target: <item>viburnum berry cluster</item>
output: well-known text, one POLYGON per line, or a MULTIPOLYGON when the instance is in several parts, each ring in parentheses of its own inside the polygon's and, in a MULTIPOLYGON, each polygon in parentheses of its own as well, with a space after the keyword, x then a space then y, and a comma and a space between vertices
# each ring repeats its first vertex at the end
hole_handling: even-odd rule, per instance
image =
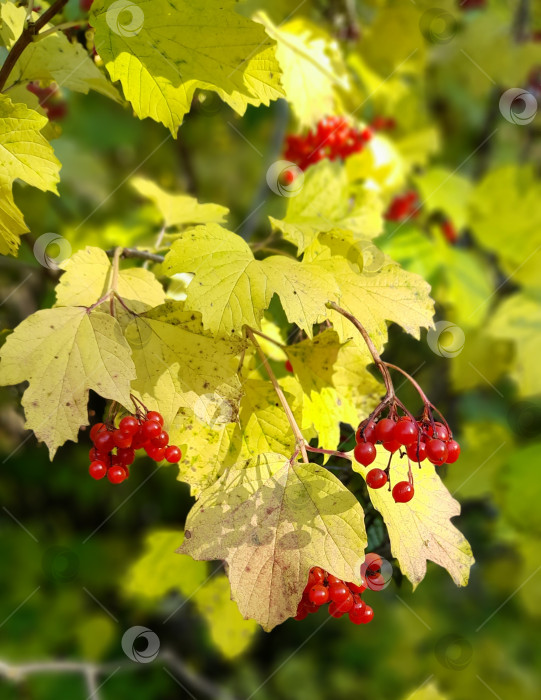
POLYGON ((119 423, 118 428, 104 423, 97 423, 90 429, 90 437, 94 446, 90 450, 89 455, 91 462, 89 469, 90 476, 98 480, 106 476, 111 483, 118 484, 124 481, 129 475, 129 467, 135 459, 135 452, 142 448, 149 457, 157 462, 165 460, 170 463, 178 463, 182 455, 180 449, 175 445, 169 445, 169 434, 163 429, 164 419, 158 411, 149 411, 144 414, 137 410, 136 415, 129 415, 122 418, 119 423))
POLYGON ((286 142, 285 159, 296 163, 301 170, 305 170, 310 166, 326 158, 331 160, 344 159, 355 153, 360 152, 373 136, 370 128, 357 129, 351 125, 345 117, 335 116, 330 116, 322 119, 314 129, 303 135, 295 134, 287 136, 286 142))
POLYGON ((373 610, 362 598, 362 593, 368 588, 372 590, 380 590, 385 586, 386 582, 381 572, 382 562, 381 557, 374 553, 366 554, 365 562, 361 568, 361 584, 359 585, 341 580, 319 567, 313 567, 310 571, 308 581, 297 609, 295 620, 300 621, 306 618, 308 614, 317 612, 322 605, 329 604, 328 611, 332 617, 339 618, 347 613, 351 622, 355 624, 368 624, 373 618, 374 614, 373 610))
POLYGON ((401 195, 397 195, 392 201, 385 214, 385 218, 389 221, 401 222, 417 216, 421 206, 417 192, 413 190, 410 190, 401 195))
POLYGON ((58 121, 63 119, 67 115, 68 109, 67 103, 63 98, 58 87, 55 83, 45 87, 41 87, 38 81, 34 81, 27 84, 27 90, 32 93, 38 98, 40 106, 44 109, 50 121, 58 121))

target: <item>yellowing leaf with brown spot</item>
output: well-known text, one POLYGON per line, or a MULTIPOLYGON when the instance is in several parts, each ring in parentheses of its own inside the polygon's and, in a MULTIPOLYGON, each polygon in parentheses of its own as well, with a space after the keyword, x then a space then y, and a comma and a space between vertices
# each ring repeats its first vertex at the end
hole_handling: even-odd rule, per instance
POLYGON ((359 582, 361 567, 367 542, 362 508, 353 494, 329 471, 315 464, 290 463, 289 458, 275 453, 259 455, 247 465, 243 462, 227 470, 215 484, 203 492, 187 517, 185 541, 179 551, 199 560, 227 560, 232 597, 244 617, 254 619, 268 631, 295 614, 311 567, 318 564, 343 580, 359 582))
MULTIPOLYGON (((427 561, 432 561, 446 569, 459 587, 468 584, 470 569, 474 562, 471 547, 460 531, 450 521, 460 514, 460 504, 450 494, 431 463, 425 460, 420 469, 417 463, 412 465, 415 494, 409 503, 395 503, 388 488, 375 489, 367 488, 373 505, 381 513, 389 534, 392 554, 398 561, 401 570, 412 583, 414 588, 422 581, 426 573, 427 561)), ((408 458, 401 459, 394 455, 390 473, 392 485, 408 479, 408 458)), ((367 468, 354 461, 352 467, 364 477, 373 468, 385 469, 390 454, 379 446, 376 460, 367 468)))
POLYGON ((128 345, 116 320, 107 314, 96 312, 88 314, 86 309, 78 307, 63 307, 38 311, 22 322, 7 339, 0 352, 0 384, 5 385, 28 381, 29 385, 22 400, 26 416, 26 427, 34 431, 38 439, 46 442, 52 459, 58 447, 68 440, 76 440, 80 427, 88 424, 87 402, 90 389, 107 399, 115 400, 126 407, 132 407, 130 396, 130 382, 136 376, 128 345))

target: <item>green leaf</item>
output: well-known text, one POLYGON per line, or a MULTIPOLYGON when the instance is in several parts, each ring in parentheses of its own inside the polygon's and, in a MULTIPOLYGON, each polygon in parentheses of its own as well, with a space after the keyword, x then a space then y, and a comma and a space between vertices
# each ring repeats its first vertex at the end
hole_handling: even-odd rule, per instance
POLYGON ((238 355, 246 345, 241 339, 217 339, 204 333, 200 317, 189 311, 184 311, 178 302, 170 301, 133 319, 126 328, 125 335, 132 348, 133 358, 137 371, 137 378, 132 385, 132 390, 148 407, 161 412, 167 424, 171 423, 181 407, 194 409, 207 396, 219 400, 220 404, 227 408, 229 422, 235 421, 238 414, 238 406, 242 392, 240 382, 237 376, 238 355))
POLYGON ((311 566, 320 565, 338 577, 348 581, 359 582, 366 541, 363 510, 356 499, 334 476, 323 468, 312 464, 290 463, 289 458, 276 454, 264 454, 247 465, 243 463, 226 471, 216 484, 203 492, 188 516, 186 523, 186 537, 180 551, 200 560, 226 559, 233 600, 237 602, 242 616, 257 620, 267 631, 295 614, 311 566))
MULTIPOLYGON (((107 255, 101 248, 93 247, 86 247, 63 262, 60 267, 64 272, 56 289, 56 306, 90 306, 99 300, 110 288, 112 276, 112 266, 111 261, 107 255)), ((141 313, 152 307, 162 304, 165 300, 165 293, 162 286, 151 271, 141 268, 128 268, 119 272, 117 285, 116 289, 119 295, 131 310, 136 313, 141 313)))
POLYGON ((132 186, 141 196, 151 200, 159 211, 163 220, 164 227, 192 225, 210 223, 223 223, 229 212, 228 208, 215 204, 200 204, 196 198, 188 195, 168 193, 150 180, 140 177, 136 177, 131 180, 132 186))
MULTIPOLYGON (((77 41, 71 41, 62 31, 57 31, 28 45, 11 72, 7 84, 7 89, 16 84, 38 81, 45 84, 55 82, 64 88, 87 94, 90 89, 117 101, 121 101, 118 91, 102 73, 96 65, 85 48, 77 41)), ((23 7, 17 7, 11 2, 2 2, 0 6, 0 37, 7 48, 11 49, 23 30, 27 9, 23 7)), ((55 25, 47 24, 42 31, 46 31, 55 25)))
POLYGON ((533 297, 523 293, 517 292, 501 302, 493 314, 486 329, 487 335, 500 340, 512 340, 515 349, 516 357, 512 373, 513 377, 517 383, 520 395, 525 396, 535 395, 541 393, 541 365, 539 361, 539 335, 541 331, 541 306, 537 297, 533 297))
POLYGON ((472 190, 472 183, 466 178, 442 167, 433 167, 412 179, 420 193, 422 204, 427 213, 440 212, 446 215, 452 222, 457 230, 461 229, 468 223, 469 213, 469 200, 472 190))
POLYGON ((186 307, 201 312, 205 328, 216 334, 239 334, 245 324, 259 328, 263 312, 269 305, 274 293, 278 295, 289 321, 296 324, 311 337, 313 325, 323 320, 327 315, 326 302, 336 298, 336 286, 331 277, 321 268, 282 256, 272 256, 261 261, 256 260, 246 242, 239 236, 214 223, 185 231, 172 246, 171 250, 166 256, 163 268, 165 273, 171 275, 183 272, 190 272, 196 275, 187 288, 186 307))
POLYGON ((150 117, 168 127, 174 137, 190 106, 196 88, 214 91, 238 113, 243 114, 248 105, 268 104, 284 94, 280 84, 280 68, 275 56, 275 42, 267 36, 262 26, 236 14, 233 0, 207 3, 204 7, 185 0, 137 0, 121 10, 113 0, 99 0, 93 4, 89 22, 96 28, 96 48, 113 80, 121 82, 125 95, 140 118, 150 117))
POLYGON ((377 194, 370 190, 350 186, 346 171, 339 163, 325 160, 309 168, 305 175, 302 189, 297 196, 289 198, 285 217, 280 220, 269 216, 273 228, 282 232, 285 239, 296 245, 300 254, 315 240, 320 232, 335 229, 348 229, 352 231, 356 240, 370 239, 381 233, 383 226, 382 205, 377 194))
POLYGON ((76 441, 80 427, 88 424, 87 402, 90 389, 107 399, 115 400, 126 407, 133 405, 130 398, 130 382, 136 374, 127 343, 123 337, 118 322, 111 316, 98 312, 88 314, 86 309, 78 307, 62 307, 39 311, 25 319, 7 339, 0 352, 0 385, 15 384, 26 381, 30 383, 21 401, 25 410, 27 428, 34 430, 37 438, 48 444, 51 460, 58 447, 68 440, 76 441))
MULTIPOLYGON (((407 503, 396 503, 387 487, 376 490, 367 488, 373 505, 381 514, 387 528, 393 556, 397 559, 401 570, 416 588, 426 575, 427 561, 432 561, 447 569, 457 586, 464 586, 468 583, 470 569, 474 562, 470 545, 457 528, 451 523, 451 518, 460 515, 460 505, 450 494, 438 475, 434 466, 426 460, 420 466, 412 464, 413 481, 415 490, 414 498, 407 503)), ((376 460, 367 468, 354 461, 353 468, 365 478, 372 468, 386 469, 390 454, 379 446, 376 460)), ((392 485, 408 479, 408 460, 395 458, 390 471, 392 485)))
POLYGON ((537 442, 514 451, 508 456, 506 468, 502 472, 500 481, 501 491, 500 500, 505 517, 520 531, 525 531, 527 535, 541 537, 541 510, 539 506, 540 491, 538 477, 538 473, 541 456, 541 443, 537 442))
POLYGON ((258 12, 254 18, 265 26, 267 33, 277 42, 276 55, 283 74, 281 80, 288 100, 292 107, 301 127, 312 127, 325 116, 336 113, 340 104, 339 89, 347 89, 349 81, 338 43, 322 29, 304 17, 299 17, 277 26, 262 12, 258 12))
POLYGON ((18 236, 27 231, 21 213, 14 203, 11 191, 11 186, 14 180, 19 179, 44 191, 51 191, 58 195, 56 184, 59 180, 60 164, 54 155, 53 149, 40 132, 47 123, 47 119, 25 105, 12 103, 9 97, 0 94, 0 151, 2 155, 2 172, 0 172, 0 192, 3 200, 0 204, 0 253, 16 255, 19 242, 18 236))

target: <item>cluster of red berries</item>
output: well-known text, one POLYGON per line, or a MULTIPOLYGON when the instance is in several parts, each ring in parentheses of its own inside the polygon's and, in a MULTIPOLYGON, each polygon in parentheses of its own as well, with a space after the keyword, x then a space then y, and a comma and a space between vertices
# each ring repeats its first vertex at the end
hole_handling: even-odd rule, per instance
POLYGON ((308 614, 317 612, 322 605, 329 603, 328 613, 337 619, 347 613, 351 622, 355 624, 367 624, 373 619, 373 609, 362 600, 362 593, 368 588, 372 590, 381 590, 386 583, 381 573, 382 561, 378 554, 371 553, 366 556, 365 562, 361 568, 361 585, 343 581, 319 567, 314 567, 310 570, 308 582, 305 588, 294 619, 298 621, 303 620, 308 614))
POLYGON ((305 170, 309 166, 326 158, 332 160, 346 158, 354 153, 360 152, 372 137, 372 132, 369 128, 357 129, 350 125, 344 117, 331 116, 322 119, 313 130, 304 135, 288 135, 286 143, 285 159, 296 163, 301 170, 305 170))
POLYGON ((416 191, 411 190, 395 197, 392 201, 385 215, 385 218, 390 221, 401 222, 417 216, 421 206, 418 194, 416 191))
POLYGON ((101 479, 106 476, 111 483, 117 484, 123 482, 129 475, 129 467, 135 459, 135 450, 144 449, 147 455, 158 463, 164 460, 170 463, 178 463, 182 456, 179 448, 174 445, 169 445, 169 435, 163 428, 164 421, 162 415, 155 411, 149 411, 144 417, 126 416, 120 420, 119 427, 115 428, 104 423, 97 423, 90 429, 90 437, 94 446, 89 452, 90 462, 89 473, 95 479, 101 479))
MULTIPOLYGON (((375 444, 379 442, 389 453, 394 453, 404 447, 408 458, 420 464, 425 458, 435 465, 450 464, 456 462, 460 453, 460 444, 454 440, 448 428, 440 422, 434 422, 426 418, 416 421, 405 415, 394 419, 389 417, 374 421, 365 420, 360 425, 356 433, 356 446, 354 450, 354 458, 364 466, 369 466, 376 458, 375 444)), ((396 503, 403 503, 410 501, 414 494, 413 484, 409 481, 403 481, 395 484, 391 492, 396 503)), ((370 488, 379 489, 389 482, 389 469, 374 468, 367 473, 366 482, 370 488)))
POLYGON ((50 121, 57 121, 63 119, 66 115, 68 111, 67 103, 62 97, 58 86, 54 83, 46 87, 41 87, 38 80, 27 84, 27 90, 37 96, 41 107, 45 110, 47 116, 50 121))

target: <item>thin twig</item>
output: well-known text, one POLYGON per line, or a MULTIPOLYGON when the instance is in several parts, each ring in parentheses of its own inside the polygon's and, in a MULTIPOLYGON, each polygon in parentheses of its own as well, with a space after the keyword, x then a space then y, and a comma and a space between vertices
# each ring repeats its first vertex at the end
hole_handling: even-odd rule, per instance
POLYGON ((311 452, 322 454, 326 454, 351 461, 353 461, 352 457, 347 453, 339 451, 331 450, 320 448, 311 447, 310 445, 306 445, 306 449, 311 452))
POLYGON ((297 445, 300 450, 304 463, 309 463, 306 448, 306 442, 299 428, 292 411, 278 382, 271 368, 267 359, 255 337, 254 333, 251 328, 246 327, 246 333, 259 354, 266 371, 272 383, 278 398, 286 414, 287 418, 295 437, 297 445))
POLYGON ((267 335, 262 332, 252 328, 250 330, 254 333, 268 341, 272 343, 281 349, 285 351, 287 348, 287 346, 274 339, 267 335))
MULTIPOLYGON (((149 260, 154 262, 163 263, 165 258, 165 256, 157 254, 142 250, 131 248, 122 248, 120 256, 124 258, 133 258, 145 260, 149 260)), ((113 257, 115 253, 116 248, 106 250, 106 254, 110 257, 113 257)))
POLYGON ((34 38, 39 41, 48 36, 59 31, 62 31, 73 28, 79 28, 83 26, 88 25, 88 22, 80 20, 81 21, 74 21, 57 24, 49 29, 39 33, 39 34, 34 38))
POLYGON ((117 247, 114 252, 112 264, 112 275, 110 284, 109 289, 110 295, 110 312, 111 316, 115 317, 114 301, 118 283, 119 267, 119 262, 122 251, 122 247, 117 247))

